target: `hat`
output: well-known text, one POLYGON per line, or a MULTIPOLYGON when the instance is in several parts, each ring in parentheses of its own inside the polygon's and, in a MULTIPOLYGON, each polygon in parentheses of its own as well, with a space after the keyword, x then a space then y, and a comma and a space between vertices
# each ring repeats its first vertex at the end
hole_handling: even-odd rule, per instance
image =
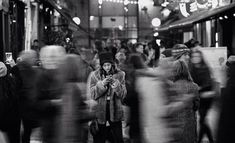
POLYGON ((2 62, 0 62, 0 77, 5 77, 3 76, 7 75, 7 69, 6 65, 2 62))
POLYGON ((112 53, 108 52, 101 52, 99 55, 100 65, 102 65, 107 62, 112 63, 113 65, 114 62, 112 53))
POLYGON ((186 45, 182 44, 176 44, 171 51, 172 55, 174 59, 178 59, 183 55, 186 53, 189 53, 190 51, 190 50, 186 45))

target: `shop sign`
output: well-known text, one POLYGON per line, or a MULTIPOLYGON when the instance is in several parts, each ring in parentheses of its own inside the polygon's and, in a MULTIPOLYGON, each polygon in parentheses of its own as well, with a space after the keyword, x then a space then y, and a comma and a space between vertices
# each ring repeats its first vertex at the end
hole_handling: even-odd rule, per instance
POLYGON ((179 3, 179 8, 181 13, 184 17, 188 17, 189 16, 193 13, 197 11, 208 9, 214 8, 218 7, 221 0, 180 0, 179 3))
POLYGON ((9 0, 0 0, 0 10, 4 10, 4 11, 8 12, 9 6, 9 0))
POLYGON ((231 3, 231 0, 219 0, 219 6, 223 6, 228 5, 231 3))
POLYGON ((219 84, 224 84, 225 80, 225 74, 224 67, 227 60, 227 47, 203 47, 199 49, 202 51, 202 52, 205 59, 206 63, 209 63, 208 64, 211 69, 213 76, 217 82, 221 83, 219 84))

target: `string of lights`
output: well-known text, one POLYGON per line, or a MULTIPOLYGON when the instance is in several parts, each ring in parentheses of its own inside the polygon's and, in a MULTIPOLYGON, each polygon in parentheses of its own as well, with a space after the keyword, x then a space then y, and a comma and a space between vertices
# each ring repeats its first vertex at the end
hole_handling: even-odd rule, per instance
POLYGON ((124 5, 133 4, 139 4, 139 2, 134 0, 130 1, 132 0, 98 0, 99 4, 103 4, 101 3, 106 2, 119 3, 123 3, 124 5))

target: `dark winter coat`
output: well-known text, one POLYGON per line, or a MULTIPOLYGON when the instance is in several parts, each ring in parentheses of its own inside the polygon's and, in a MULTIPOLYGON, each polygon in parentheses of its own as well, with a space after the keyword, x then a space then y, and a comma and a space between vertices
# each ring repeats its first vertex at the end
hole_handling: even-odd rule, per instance
POLYGON ((40 117, 45 119, 53 117, 59 114, 61 110, 61 106, 58 104, 53 103, 52 100, 57 99, 61 99, 61 97, 63 90, 63 85, 62 81, 60 77, 62 75, 58 75, 57 71, 51 70, 42 70, 39 74, 38 79, 36 84, 37 88, 36 90, 37 98, 36 100, 37 104, 35 105, 37 109, 37 110, 40 114, 40 117))
POLYGON ((18 97, 15 92, 15 86, 14 77, 11 75, 7 74, 6 76, 2 77, 0 77, 0 130, 7 130, 11 128, 17 128, 17 125, 16 125, 19 121, 20 120, 19 113, 19 101, 18 97))
POLYGON ((60 133, 58 137, 58 143, 72 143, 76 142, 81 143, 85 143, 87 138, 86 137, 86 132, 88 129, 87 122, 93 118, 94 117, 92 113, 88 111, 87 105, 84 103, 84 99, 82 93, 82 87, 80 83, 78 82, 69 82, 65 84, 64 92, 62 96, 63 101, 62 112, 60 120, 60 133))
POLYGON ((102 83, 102 81, 104 78, 101 74, 100 69, 97 70, 91 73, 90 78, 88 81, 90 81, 89 87, 87 88, 90 88, 90 92, 91 98, 95 100, 98 104, 95 110, 96 116, 100 124, 105 124, 106 120, 106 116, 107 94, 109 94, 110 98, 110 119, 113 123, 114 122, 122 121, 124 115, 122 105, 122 99, 125 97, 126 93, 125 78, 125 74, 124 72, 119 70, 114 74, 113 73, 113 78, 117 80, 118 82, 118 86, 115 88, 105 88, 102 83))
POLYGON ((218 130, 217 143, 224 143, 235 142, 235 137, 234 139, 235 133, 234 131, 235 127, 235 95, 234 97, 235 89, 235 63, 234 63, 232 64, 231 64, 228 71, 230 76, 227 82, 227 86, 226 86, 224 95, 222 97, 222 107, 220 115, 219 124, 218 130))
POLYGON ((140 99, 139 94, 136 90, 135 81, 136 83, 136 75, 134 71, 127 71, 127 78, 126 82, 127 94, 125 99, 124 100, 124 104, 128 106, 130 109, 130 119, 128 124, 130 125, 130 132, 129 130, 130 138, 133 139, 140 139, 141 141, 141 131, 140 114, 140 99))
POLYGON ((194 82, 200 87, 200 92, 206 91, 210 91, 213 87, 213 82, 209 68, 210 67, 208 67, 204 65, 204 66, 199 67, 191 66, 190 71, 190 73, 194 82))
POLYGON ((12 71, 16 77, 16 81, 17 87, 16 92, 19 97, 21 117, 24 119, 29 120, 36 120, 38 116, 36 110, 35 111, 36 93, 36 83, 38 75, 38 69, 35 68, 25 62, 21 62, 15 66, 12 71), (16 72, 13 72, 14 71, 16 72))

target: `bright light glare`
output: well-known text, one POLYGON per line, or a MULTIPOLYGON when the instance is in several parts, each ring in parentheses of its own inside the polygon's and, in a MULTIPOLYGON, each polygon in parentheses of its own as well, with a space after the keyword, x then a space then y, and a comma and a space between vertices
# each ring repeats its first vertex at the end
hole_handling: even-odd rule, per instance
POLYGON ((79 17, 74 17, 73 20, 77 25, 80 25, 81 21, 79 17))
POLYGON ((94 16, 90 16, 90 21, 93 21, 94 20, 94 16))
POLYGON ((161 25, 161 20, 158 18, 153 18, 151 23, 153 23, 151 24, 155 27, 157 27, 161 25))
POLYGON ((154 33, 154 37, 156 37, 160 34, 157 32, 156 32, 154 33))

